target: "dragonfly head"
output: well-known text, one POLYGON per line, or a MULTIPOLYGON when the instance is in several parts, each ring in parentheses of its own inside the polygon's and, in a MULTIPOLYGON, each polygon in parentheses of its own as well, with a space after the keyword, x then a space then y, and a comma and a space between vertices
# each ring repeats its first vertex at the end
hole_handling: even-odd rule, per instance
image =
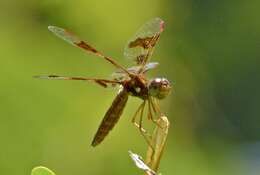
POLYGON ((149 83, 148 90, 149 95, 150 95, 156 98, 161 99, 165 98, 169 93, 171 89, 171 87, 170 83, 167 79, 163 78, 153 78, 155 79, 151 79, 149 83))

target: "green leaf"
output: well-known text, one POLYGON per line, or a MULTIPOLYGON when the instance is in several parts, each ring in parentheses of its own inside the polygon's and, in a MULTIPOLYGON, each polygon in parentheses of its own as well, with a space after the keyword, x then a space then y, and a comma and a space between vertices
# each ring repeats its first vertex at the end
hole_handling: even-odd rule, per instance
POLYGON ((33 169, 31 173, 31 175, 55 175, 55 173, 51 171, 51 170, 47 168, 42 166, 40 166, 33 168, 33 169))

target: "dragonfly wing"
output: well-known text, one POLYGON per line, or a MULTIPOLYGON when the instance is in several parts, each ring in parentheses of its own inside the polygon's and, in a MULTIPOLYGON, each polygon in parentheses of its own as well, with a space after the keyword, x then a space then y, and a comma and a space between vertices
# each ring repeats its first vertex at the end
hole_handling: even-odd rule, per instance
POLYGON ((123 110, 124 109, 128 99, 128 92, 124 89, 120 91, 114 100, 112 104, 106 113, 95 135, 91 145, 94 146, 95 146, 101 143, 108 134, 110 130, 112 130, 114 126, 117 122, 122 114, 123 110))
MULTIPOLYGON (((142 73, 145 73, 150 70, 155 68, 160 64, 157 62, 151 62, 149 63, 148 63, 145 65, 142 73)), ((126 77, 126 73, 121 70, 118 70, 114 72, 113 71, 112 76, 115 77, 117 79, 124 79, 126 77)), ((136 65, 138 66, 134 66, 127 69, 130 73, 136 74, 140 73, 138 72, 142 66, 140 65, 136 65)))
POLYGON ((126 46, 124 50, 124 55, 125 57, 133 60, 138 64, 143 64, 143 65, 147 63, 148 59, 151 55, 154 47, 159 38, 160 35, 163 30, 163 26, 164 22, 162 19, 158 18, 154 18, 143 25, 137 32, 132 39, 130 39, 126 46))
POLYGON ((157 62, 151 62, 147 64, 144 66, 144 72, 148 72, 147 71, 155 68, 160 64, 157 62))
POLYGON ((108 87, 106 86, 111 85, 113 86, 117 84, 122 84, 122 82, 120 81, 115 80, 101 79, 95 78, 79 77, 70 77, 66 76, 52 75, 42 75, 38 76, 34 76, 34 78, 44 79, 53 80, 78 80, 85 81, 94 82, 104 87, 108 87))
POLYGON ((106 60, 112 64, 116 67, 123 70, 124 71, 128 74, 130 73, 123 67, 110 57, 108 57, 104 55, 96 49, 83 40, 81 40, 78 36, 67 30, 59 27, 53 26, 48 26, 48 29, 55 34, 55 35, 71 44, 80 48, 88 52, 93 54, 106 60))
POLYGON ((81 48, 85 50, 94 54, 99 54, 99 52, 93 47, 88 44, 84 41, 82 40, 77 36, 71 32, 65 29, 55 26, 48 26, 48 29, 55 34, 55 35, 69 43, 73 45, 81 48))

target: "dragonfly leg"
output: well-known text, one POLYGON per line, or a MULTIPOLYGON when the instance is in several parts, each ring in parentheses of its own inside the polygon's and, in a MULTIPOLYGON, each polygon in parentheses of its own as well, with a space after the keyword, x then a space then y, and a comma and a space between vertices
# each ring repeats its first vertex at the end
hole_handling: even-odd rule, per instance
POLYGON ((159 124, 158 120, 159 122, 159 119, 162 115, 162 113, 161 113, 157 103, 155 105, 154 102, 151 98, 149 98, 148 103, 148 119, 152 120, 152 122, 156 124, 156 125, 162 129, 163 127, 159 124), (155 115, 159 117, 156 119, 154 119, 154 115, 152 114, 156 114, 155 115), (156 107, 157 105, 157 109, 156 107))
POLYGON ((145 140, 149 146, 153 149, 154 149, 152 145, 151 139, 151 135, 142 127, 143 121, 143 117, 144 109, 146 101, 144 101, 139 107, 136 113, 135 112, 135 116, 134 116, 132 121, 136 127, 138 127, 139 130, 142 135, 145 139, 145 140), (139 112, 140 112, 139 119, 139 123, 135 123, 137 122, 135 120, 139 112))
MULTIPOLYGON (((144 101, 138 108, 134 115, 132 119, 132 123, 137 127, 140 129, 140 127, 138 123, 137 124, 136 119, 139 113, 142 109, 143 107, 144 109, 144 101)), ((147 131, 143 128, 141 128, 141 129, 143 133, 147 133, 147 131)))
POLYGON ((150 120, 157 125, 158 124, 157 120, 158 122, 158 119, 154 119, 153 112, 155 111, 153 111, 151 106, 151 102, 152 101, 148 100, 148 120, 150 120))
POLYGON ((151 98, 152 103, 150 103, 154 106, 155 112, 160 114, 161 117, 162 113, 159 106, 158 101, 157 99, 151 98))

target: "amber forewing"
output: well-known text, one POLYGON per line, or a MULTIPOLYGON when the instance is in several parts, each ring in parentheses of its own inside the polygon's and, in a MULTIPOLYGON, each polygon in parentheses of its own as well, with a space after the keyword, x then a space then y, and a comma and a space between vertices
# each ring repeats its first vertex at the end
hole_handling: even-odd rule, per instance
POLYGON ((132 59, 138 64, 140 64, 145 65, 152 54, 153 49, 157 42, 164 27, 164 21, 159 18, 154 18, 143 25, 137 32, 132 39, 130 39, 125 48, 124 53, 125 57, 131 59, 132 59))

